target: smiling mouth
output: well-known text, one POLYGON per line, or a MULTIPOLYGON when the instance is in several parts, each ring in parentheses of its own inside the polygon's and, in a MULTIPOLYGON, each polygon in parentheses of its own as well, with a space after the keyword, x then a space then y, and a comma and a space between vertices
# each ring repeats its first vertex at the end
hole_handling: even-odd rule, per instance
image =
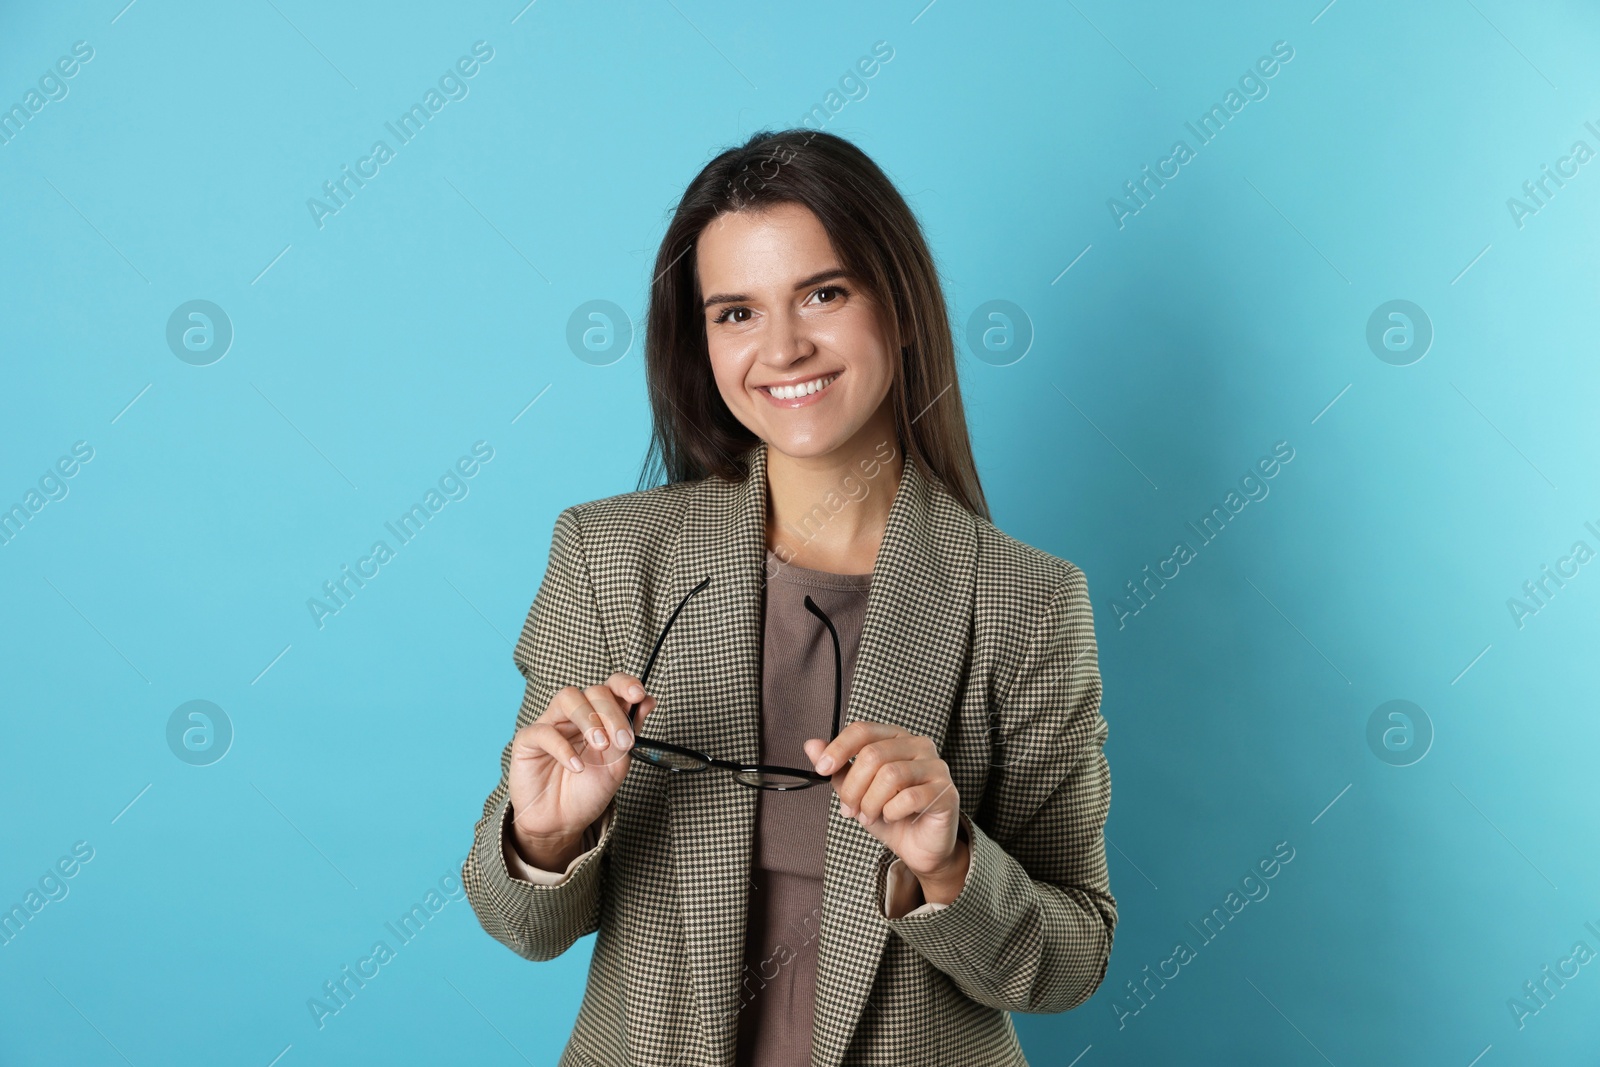
POLYGON ((762 386, 758 387, 775 399, 786 400, 799 399, 819 392, 831 385, 839 376, 838 372, 791 385, 762 386))

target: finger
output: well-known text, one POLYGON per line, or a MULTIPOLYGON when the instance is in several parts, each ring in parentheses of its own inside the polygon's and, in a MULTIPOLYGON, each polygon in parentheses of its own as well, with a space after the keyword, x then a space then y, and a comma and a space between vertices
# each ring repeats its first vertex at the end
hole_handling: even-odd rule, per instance
POLYGON ((919 818, 929 812, 959 807, 959 797, 952 782, 929 781, 900 791, 883 806, 881 818, 891 823, 910 818, 919 818))
POLYGON ((647 694, 642 681, 636 676, 619 671, 610 676, 604 684, 618 699, 624 710, 625 717, 630 720, 629 725, 631 731, 636 732, 637 727, 655 706, 656 702, 654 697, 647 694))
POLYGON ((652 696, 647 696, 642 703, 639 704, 636 713, 636 725, 641 724, 655 708, 657 703, 656 697, 652 696))
POLYGON ((622 672, 615 672, 604 683, 624 705, 639 704, 646 696, 646 691, 642 681, 635 676, 622 672))
POLYGON ((613 746, 619 751, 625 751, 632 746, 633 734, 627 710, 608 686, 596 685, 585 689, 585 696, 598 715, 602 726, 588 730, 586 736, 598 749, 613 746))
POLYGON ((815 764, 818 774, 832 774, 842 767, 867 744, 903 733, 898 727, 858 720, 848 725, 825 748, 815 764))
POLYGON ((932 756, 931 746, 926 739, 906 734, 896 736, 872 742, 862 747, 851 764, 834 776, 834 784, 843 805, 856 810, 879 771, 885 764, 932 756))
POLYGON ((590 701, 586 691, 574 686, 567 686, 557 692, 552 699, 550 710, 540 719, 554 725, 562 721, 570 723, 587 743, 603 749, 608 743, 599 713, 590 701))
POLYGON ((513 739, 513 759, 520 758, 524 759, 548 756, 576 772, 581 772, 584 766, 570 740, 552 724, 536 722, 518 731, 513 739))
POLYGON ((924 759, 903 759, 885 763, 879 767, 858 800, 850 805, 868 823, 876 821, 881 817, 884 806, 901 790, 926 782, 937 781, 941 776, 949 777, 942 760, 924 759))

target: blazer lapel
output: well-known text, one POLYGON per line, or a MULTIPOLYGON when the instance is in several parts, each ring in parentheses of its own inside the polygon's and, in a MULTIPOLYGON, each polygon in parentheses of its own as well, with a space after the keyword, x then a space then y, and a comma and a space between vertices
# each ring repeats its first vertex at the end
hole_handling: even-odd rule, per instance
MULTIPOLYGON (((675 545, 668 593, 657 605, 663 616, 705 577, 711 583, 693 599, 675 624, 652 677, 652 690, 664 695, 646 725, 649 735, 730 760, 755 762, 758 756, 766 506, 765 448, 752 450, 748 476, 742 484, 711 479, 696 485, 675 545)), ((714 1063, 732 1064, 736 1039, 756 792, 731 782, 724 773, 664 775, 672 838, 668 844, 675 870, 692 986, 706 1041, 714 1063)))
MULTIPOLYGON (((662 703, 648 721, 648 734, 731 760, 755 760, 759 757, 763 588, 766 540, 766 445, 749 452, 749 475, 741 485, 712 479, 697 485, 678 534, 667 594, 656 602, 661 618, 704 577, 712 580, 678 619, 651 678, 662 703)), ((976 543, 973 517, 906 460, 876 560, 845 723, 859 719, 887 723, 931 738, 941 750, 969 653, 976 543)), ((737 1032, 756 796, 720 774, 663 775, 670 816, 672 855, 694 996, 713 1063, 732 1063, 737 1032)), ((881 910, 876 876, 882 845, 854 821, 840 816, 835 795, 828 826, 813 1036, 815 1064, 837 1067, 863 1011, 889 931, 881 910)))
MULTIPOLYGON (((948 494, 925 478, 907 456, 875 564, 845 723, 861 720, 897 725, 908 732, 930 737, 941 751, 965 674, 970 646, 976 554, 975 519, 948 494)), ((864 1010, 889 930, 881 909, 877 879, 882 845, 855 821, 840 815, 835 795, 829 820, 813 1038, 813 1063, 825 1067, 839 1065, 864 1010)))

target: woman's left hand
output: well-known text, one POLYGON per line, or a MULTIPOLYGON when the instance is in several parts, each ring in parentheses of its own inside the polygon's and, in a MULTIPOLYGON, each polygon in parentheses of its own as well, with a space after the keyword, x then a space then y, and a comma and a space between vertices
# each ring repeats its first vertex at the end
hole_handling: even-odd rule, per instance
POLYGON ((839 798, 841 813, 856 820, 903 861, 918 878, 927 902, 948 904, 958 896, 968 871, 969 847, 959 833, 960 796, 932 740, 886 724, 857 721, 846 726, 830 744, 818 739, 807 740, 803 748, 819 773, 832 775, 832 785, 839 798))

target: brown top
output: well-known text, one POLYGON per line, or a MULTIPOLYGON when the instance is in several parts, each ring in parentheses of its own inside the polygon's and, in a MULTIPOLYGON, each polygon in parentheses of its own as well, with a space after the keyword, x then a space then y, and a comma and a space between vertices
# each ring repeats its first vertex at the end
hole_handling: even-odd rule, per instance
MULTIPOLYGON (((810 1067, 818 938, 822 914, 824 855, 832 789, 823 783, 799 791, 758 790, 736 1062, 742 1067, 810 1067)), ((783 563, 768 550, 764 616, 760 763, 810 769, 802 743, 811 738, 829 739, 832 724, 834 684, 834 645, 825 625, 803 606, 808 594, 838 630, 842 664, 842 708, 848 708, 850 686, 872 575, 838 575, 783 563)))

